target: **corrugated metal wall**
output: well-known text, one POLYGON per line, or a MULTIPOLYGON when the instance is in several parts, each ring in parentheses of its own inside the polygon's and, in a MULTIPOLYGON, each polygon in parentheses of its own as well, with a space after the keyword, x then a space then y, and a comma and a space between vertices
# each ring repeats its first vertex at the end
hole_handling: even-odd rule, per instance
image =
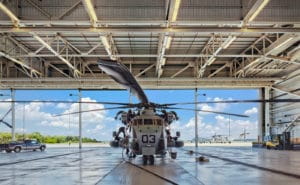
MULTIPOLYGON (((289 125, 298 118, 299 120, 300 114, 300 103, 275 103, 277 104, 272 104, 270 112, 271 113, 272 133, 273 134, 280 134, 284 131, 290 131, 291 133, 291 137, 293 142, 297 142, 296 141, 300 144, 300 126, 298 122, 298 125, 294 126, 289 129, 289 125)), ((288 91, 299 96, 296 96, 291 94, 276 90, 272 89, 271 94, 272 98, 280 99, 293 98, 299 98, 300 94, 300 77, 299 75, 283 82, 279 83, 276 87, 282 90, 288 91)))

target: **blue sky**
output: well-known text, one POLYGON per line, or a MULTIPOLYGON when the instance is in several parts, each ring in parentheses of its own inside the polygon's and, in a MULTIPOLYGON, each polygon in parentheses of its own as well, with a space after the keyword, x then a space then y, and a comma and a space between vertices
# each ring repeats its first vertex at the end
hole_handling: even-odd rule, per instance
MULTIPOLYGON (((22 133, 23 122, 25 126, 25 132, 32 132, 37 131, 46 134, 76 135, 78 133, 77 129, 78 123, 78 115, 58 117, 53 117, 54 114, 77 110, 78 104, 34 104, 17 104, 17 112, 16 116, 18 131, 22 133)), ((246 118, 230 117, 232 137, 237 139, 245 127, 250 133, 250 138, 256 138, 257 132, 257 113, 258 105, 254 103, 248 103, 246 104, 220 104, 198 105, 201 109, 221 111, 242 114, 248 114, 251 118, 246 118)), ((118 110, 114 111, 106 111, 90 113, 85 113, 83 117, 84 131, 83 135, 101 140, 110 140, 112 131, 121 125, 113 118, 118 110)), ((228 134, 228 129, 229 117, 221 115, 202 113, 198 113, 199 123, 199 135, 203 137, 209 137, 215 134, 228 134)), ((207 96, 199 96, 198 101, 213 100, 244 99, 258 99, 258 91, 254 89, 229 90, 219 89, 201 89, 197 92, 207 96)), ((70 93, 77 94, 78 90, 18 90, 16 93, 16 100, 72 100, 77 101, 77 96, 69 96, 70 93)), ((194 90, 146 90, 145 92, 151 102, 162 103, 185 102, 194 102, 194 90)), ((125 90, 103 90, 101 91, 82 91, 83 98, 87 101, 100 101, 125 102, 129 102, 129 92, 125 90)), ((194 132, 194 111, 176 111, 180 117, 179 121, 172 124, 173 129, 181 131, 183 139, 192 139, 194 132)), ((0 104, 0 118, 9 108, 11 104, 0 104)), ((85 105, 82 109, 89 109, 109 107, 105 105, 85 105)), ((9 131, 1 123, 0 131, 9 131)), ((193 108, 193 104, 180 107, 193 108)), ((0 91, 3 94, 9 94, 9 91, 0 91)), ((5 120, 10 123, 10 114, 5 120)), ((132 102, 137 102, 136 98, 132 96, 132 102)), ((0 99, 7 99, 11 97, 0 97, 0 99)))

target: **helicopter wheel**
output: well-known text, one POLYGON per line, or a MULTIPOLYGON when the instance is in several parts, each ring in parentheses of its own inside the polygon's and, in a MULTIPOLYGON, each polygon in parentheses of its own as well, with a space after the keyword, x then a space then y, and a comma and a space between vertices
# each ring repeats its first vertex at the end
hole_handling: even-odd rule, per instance
POLYGON ((149 156, 143 155, 143 165, 147 165, 148 157, 149 156))
POLYGON ((130 152, 129 158, 136 158, 136 154, 134 152, 130 152))
POLYGON ((150 165, 154 165, 154 156, 152 155, 148 157, 150 158, 149 159, 150 165))

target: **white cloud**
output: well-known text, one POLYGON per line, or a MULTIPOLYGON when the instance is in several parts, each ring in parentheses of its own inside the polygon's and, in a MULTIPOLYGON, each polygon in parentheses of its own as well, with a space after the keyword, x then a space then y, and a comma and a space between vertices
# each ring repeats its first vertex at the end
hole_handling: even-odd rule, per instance
MULTIPOLYGON (((221 112, 228 108, 229 106, 229 104, 224 103, 220 103, 208 104, 204 103, 206 104, 199 104, 198 108, 203 110, 210 111, 216 111, 221 112)), ((217 97, 216 97, 212 100, 211 98, 207 98, 209 102, 210 101, 220 101, 224 100, 224 99, 217 97)), ((212 113, 203 112, 199 112, 200 115, 205 115, 210 114, 212 113)), ((230 100, 229 98, 228 100, 230 100)))
MULTIPOLYGON (((206 122, 204 122, 204 118, 200 116, 198 118, 198 134, 200 138, 210 138, 215 134, 228 135, 229 133, 229 118, 227 118, 221 115, 217 115, 212 123, 206 122)), ((230 134, 232 139, 238 139, 240 138, 240 134, 242 133, 245 128, 247 130, 246 131, 250 133, 247 137, 248 138, 256 138, 257 136, 257 121, 234 119, 230 119, 231 134, 230 134)), ((195 119, 191 118, 187 123, 183 124, 179 122, 175 122, 174 126, 172 123, 172 129, 173 131, 177 131, 177 130, 181 132, 181 138, 185 140, 189 140, 194 138, 195 132, 195 119)))
POLYGON ((255 114, 259 111, 258 110, 256 107, 252 107, 254 108, 249 109, 244 112, 244 114, 249 115, 255 114))
POLYGON ((68 104, 64 103, 58 103, 56 107, 60 109, 64 109, 68 108, 68 104))
MULTIPOLYGON (((94 111, 92 112, 87 112, 82 114, 82 119, 83 127, 88 124, 94 124, 102 122, 104 120, 106 113, 106 111, 94 111)), ((53 117, 49 120, 45 120, 44 124, 49 124, 55 126, 68 127, 69 117, 70 117, 74 120, 79 120, 79 114, 73 114, 71 115, 67 115, 59 117, 53 117)), ((87 110, 101 109, 105 108, 103 104, 87 104, 83 103, 82 106, 82 111, 87 110)), ((64 114, 75 112, 79 112, 79 105, 76 103, 74 103, 69 106, 69 108, 64 110, 63 113, 64 114)), ((96 101, 89 98, 82 98, 82 101, 87 102, 96 102, 96 101)), ((72 126, 70 127, 78 127, 78 123, 74 123, 70 125, 72 126)))
MULTIPOLYGON (((23 123, 25 126, 25 132, 40 132, 44 134, 55 135, 78 135, 78 124, 79 116, 78 114, 68 115, 58 117, 54 117, 54 112, 60 111, 61 114, 72 112, 77 112, 79 107, 77 103, 71 104, 34 103, 22 104, 16 103, 16 127, 18 132, 23 130, 19 129, 23 127, 23 123), (23 117, 24 113, 26 115, 23 117)), ((89 137, 96 138, 102 140, 107 140, 111 139, 111 133, 118 121, 116 121, 112 118, 107 116, 107 111, 97 111, 93 112, 82 113, 83 135, 85 137, 89 137)), ((103 104, 82 104, 82 110, 86 110, 101 109, 105 108, 103 104)), ((5 114, 7 110, 9 110, 11 106, 10 103, 3 103, 0 107, 0 117, 5 114)), ((97 102, 88 97, 86 98, 82 98, 82 101, 89 102, 97 102)), ((4 119, 9 123, 11 123, 11 113, 4 119)), ((0 126, 1 131, 9 131, 9 129, 2 125, 0 126)))

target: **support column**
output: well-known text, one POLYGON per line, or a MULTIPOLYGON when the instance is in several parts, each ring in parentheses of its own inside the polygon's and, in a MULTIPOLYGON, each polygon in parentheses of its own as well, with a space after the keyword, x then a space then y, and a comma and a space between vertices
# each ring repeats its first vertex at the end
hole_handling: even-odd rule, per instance
MULTIPOLYGON (((265 136, 269 137, 270 135, 270 126, 271 128, 270 121, 270 103, 265 103, 265 112, 264 110, 265 114, 265 136)), ((265 91, 264 95, 265 97, 263 98, 267 99, 270 99, 270 89, 269 87, 265 87, 265 91)))
POLYGON ((11 110, 12 126, 11 134, 12 136, 12 141, 15 141, 15 90, 13 89, 11 89, 11 99, 12 101, 11 106, 11 110))
POLYGON ((82 108, 81 100, 82 98, 81 89, 79 89, 78 97, 79 99, 78 98, 79 106, 79 149, 83 148, 82 147, 82 112, 81 114, 82 108))
MULTIPOLYGON (((263 141, 264 133, 263 135, 264 131, 264 126, 265 120, 264 122, 265 115, 264 117, 265 112, 265 110, 264 112, 265 107, 263 103, 259 103, 259 107, 257 108, 259 108, 258 129, 258 142, 262 142, 263 141)), ((264 89, 262 88, 260 89, 259 90, 259 99, 264 99, 264 89)))
POLYGON ((231 141, 231 118, 229 114, 229 121, 228 130, 229 128, 228 133, 228 141, 231 141))
POLYGON ((197 88, 195 88, 195 147, 198 147, 198 112, 196 111, 197 109, 197 96, 198 96, 197 92, 197 88))

